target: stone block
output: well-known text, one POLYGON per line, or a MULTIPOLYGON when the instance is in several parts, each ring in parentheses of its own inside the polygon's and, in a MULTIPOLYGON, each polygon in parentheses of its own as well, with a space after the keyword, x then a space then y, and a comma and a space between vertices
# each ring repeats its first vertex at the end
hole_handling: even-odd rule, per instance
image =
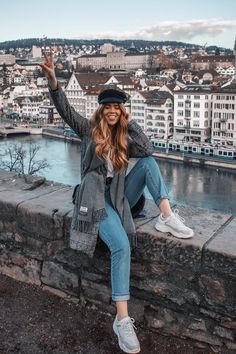
POLYGON ((148 302, 142 299, 138 299, 132 296, 130 300, 129 301, 129 312, 130 316, 135 318, 136 322, 137 321, 143 322, 144 320, 144 315, 145 307, 148 306, 148 302))
POLYGON ((147 276, 158 279, 158 280, 167 282, 177 286, 177 287, 181 287, 184 289, 192 290, 196 291, 196 280, 195 280, 197 276, 193 271, 184 269, 181 268, 176 266, 175 264, 171 265, 167 264, 162 264, 158 262, 153 262, 151 263, 144 263, 147 270, 147 276))
POLYGON ((226 341, 225 343, 227 348, 231 350, 232 350, 236 351, 236 342, 232 342, 226 341))
POLYGON ((165 277, 169 277, 171 274, 171 265, 166 264, 162 264, 158 262, 155 261, 151 263, 147 263, 148 271, 149 276, 155 276, 159 278, 165 277))
POLYGON ((15 233, 17 228, 17 224, 16 221, 10 222, 8 222, 4 221, 3 224, 3 229, 7 232, 15 233))
POLYGON ((56 253, 59 251, 64 249, 65 248, 65 244, 64 240, 56 240, 54 241, 50 241, 46 243, 44 247, 44 251, 46 256, 51 257, 56 253))
POLYGON ((146 199, 145 202, 144 208, 143 210, 138 217, 137 216, 134 220, 136 227, 137 228, 153 219, 160 213, 159 209, 153 200, 149 199, 146 199))
POLYGON ((41 195, 36 198, 22 202, 19 206, 17 210, 17 222, 19 230, 23 230, 24 232, 28 232, 29 236, 33 234, 37 239, 42 237, 53 240, 58 239, 64 237, 64 215, 72 208, 71 201, 71 187, 65 187, 58 190, 50 193, 46 195, 41 195))
POLYGON ((145 264, 141 263, 133 262, 131 264, 131 276, 134 277, 143 279, 147 277, 148 275, 148 270, 145 264))
POLYGON ((220 277, 213 273, 214 274, 202 274, 199 279, 199 285, 204 296, 203 298, 205 302, 209 306, 215 308, 215 312, 217 312, 217 308, 220 307, 224 314, 231 316, 232 310, 235 314, 236 308, 236 280, 225 276, 224 278, 220 277))
POLYGON ((218 337, 213 335, 208 332, 197 331, 189 329, 183 329, 182 336, 186 337, 187 338, 191 338, 191 339, 206 343, 211 344, 209 345, 221 346, 223 345, 223 341, 218 338, 218 337))
POLYGON ((137 289, 144 291, 143 296, 145 300, 145 294, 152 293, 153 295, 159 302, 164 301, 170 302, 178 306, 182 306, 186 304, 196 305, 200 305, 200 297, 195 291, 187 289, 183 289, 182 287, 178 287, 170 283, 149 278, 143 279, 139 279, 141 280, 131 278, 131 286, 137 289))
POLYGON ((202 250, 205 244, 215 233, 230 217, 230 215, 202 208, 194 208, 183 206, 178 206, 181 217, 182 216, 187 220, 187 224, 194 229, 195 235, 192 239, 182 240, 184 239, 177 239, 169 234, 156 231, 154 227, 157 220, 156 218, 138 228, 138 247, 136 251, 136 258, 148 261, 157 261, 161 263, 168 263, 166 264, 175 263, 181 265, 181 267, 193 270, 200 270, 202 250))
POLYGON ((110 304, 111 302, 111 287, 108 285, 103 284, 100 282, 96 282, 83 278, 81 281, 83 297, 84 295, 85 299, 87 298, 97 300, 104 303, 110 304))
POLYGON ((83 267, 85 267, 89 265, 90 259, 86 255, 82 253, 66 247, 62 249, 57 251, 53 257, 53 261, 57 263, 61 263, 61 264, 66 266, 69 269, 75 270, 79 270, 83 267))
POLYGON ((230 328, 234 330, 236 330, 236 322, 235 320, 227 319, 228 320, 224 319, 221 319, 221 323, 223 327, 230 328))
POLYGON ((208 331, 207 325, 205 321, 201 317, 197 317, 193 314, 188 311, 181 312, 168 309, 164 308, 160 305, 159 307, 155 307, 151 306, 146 307, 144 315, 147 324, 149 328, 155 329, 162 334, 167 334, 185 338, 189 338, 205 343, 213 345, 222 346, 224 342, 219 338, 208 331))
POLYGON ((107 303, 98 298, 95 299, 95 291, 91 289, 89 291, 88 287, 86 290, 86 294, 84 294, 82 293, 80 297, 80 302, 83 303, 86 307, 94 309, 98 309, 102 312, 112 315, 112 316, 114 320, 114 317, 117 312, 116 308, 115 303, 111 302, 112 303, 107 303), (91 298, 90 296, 91 294, 91 298))
POLYGON ((223 227, 210 241, 207 245, 204 251, 204 260, 203 267, 207 270, 215 271, 218 273, 222 273, 236 278, 236 270, 235 272, 236 266, 236 218, 233 218, 230 222, 223 227))
POLYGON ((0 193, 0 208, 1 212, 0 219, 6 222, 11 223, 16 221, 17 208, 22 202, 36 198, 43 195, 50 195, 51 192, 56 191, 62 189, 64 185, 57 183, 51 183, 47 182, 42 185, 34 190, 24 190, 25 186, 27 186, 23 178, 18 177, 14 174, 10 174, 9 178, 2 178, 2 172, 1 170, 0 193))
POLYGON ((104 275, 95 273, 91 273, 86 271, 82 271, 81 277, 84 279, 88 280, 92 282, 97 282, 97 283, 105 281, 108 281, 108 279, 105 279, 104 275))
POLYGON ((57 296, 62 298, 66 300, 70 300, 72 296, 67 293, 61 290, 56 289, 49 286, 45 285, 42 284, 41 289, 42 287, 42 290, 49 292, 49 293, 57 296))
POLYGON ((204 294, 214 301, 217 302, 219 302, 224 301, 225 297, 225 292, 223 284, 219 281, 211 276, 205 275, 201 275, 199 281, 200 287, 204 290, 204 294))
POLYGON ((212 319, 218 323, 218 321, 219 323, 222 316, 222 314, 215 312, 212 310, 212 311, 207 308, 203 307, 200 307, 199 310, 200 313, 204 315, 204 317, 206 317, 212 319))
POLYGON ((160 306, 161 307, 156 308, 156 309, 151 306, 147 306, 144 311, 144 316, 146 324, 147 322, 147 327, 156 330, 160 333, 169 335, 180 336, 181 334, 182 328, 184 321, 184 316, 177 313, 176 312, 169 309, 166 309, 160 306))
POLYGON ((205 320, 204 320, 200 318, 201 319, 195 319, 195 317, 189 325, 188 328, 193 330, 205 332, 207 331, 205 320))
POLYGON ((65 237, 68 241, 68 246, 69 244, 69 237, 70 231, 71 221, 73 213, 73 210, 70 210, 69 212, 65 214, 64 219, 64 225, 65 233, 65 237))
POLYGON ((66 270, 61 264, 57 264, 53 262, 49 261, 44 261, 43 264, 41 277, 41 281, 45 284, 52 287, 56 288, 60 290, 63 290, 68 293, 71 294, 79 296, 80 290, 80 281, 79 274, 66 270))
POLYGON ((40 277, 41 267, 41 262, 37 260, 33 259, 30 259, 20 254, 10 254, 7 258, 6 256, 4 261, 0 263, 0 273, 6 275, 15 279, 23 282, 37 285, 41 285, 40 277))
POLYGON ((228 339, 232 341, 234 341, 234 336, 231 330, 224 328, 220 326, 216 326, 213 333, 214 334, 220 337, 228 339))
POLYGON ((0 240, 1 242, 8 241, 13 241, 14 239, 14 234, 11 232, 0 232, 0 240))

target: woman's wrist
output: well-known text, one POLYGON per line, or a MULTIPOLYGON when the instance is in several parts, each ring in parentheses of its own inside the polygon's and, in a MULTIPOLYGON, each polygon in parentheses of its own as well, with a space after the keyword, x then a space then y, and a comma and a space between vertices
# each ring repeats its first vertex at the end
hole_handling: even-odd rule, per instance
POLYGON ((48 82, 51 90, 53 91, 57 90, 58 86, 57 79, 50 80, 49 78, 48 82))

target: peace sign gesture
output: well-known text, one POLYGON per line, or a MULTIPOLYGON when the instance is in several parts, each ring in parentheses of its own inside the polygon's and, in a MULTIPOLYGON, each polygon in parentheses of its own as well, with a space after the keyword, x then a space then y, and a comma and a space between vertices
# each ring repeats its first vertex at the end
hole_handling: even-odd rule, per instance
POLYGON ((55 74, 53 59, 53 55, 52 48, 50 48, 50 56, 49 58, 45 51, 43 53, 45 60, 43 64, 39 64, 39 65, 43 70, 44 74, 47 78, 49 82, 49 84, 52 90, 55 90, 57 87, 57 80, 55 74))

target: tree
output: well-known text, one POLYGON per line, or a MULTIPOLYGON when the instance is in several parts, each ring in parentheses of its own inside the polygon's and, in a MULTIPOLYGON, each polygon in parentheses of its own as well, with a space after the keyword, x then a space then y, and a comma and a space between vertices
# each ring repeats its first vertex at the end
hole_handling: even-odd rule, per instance
POLYGON ((23 176, 23 177, 27 183, 27 175, 34 175, 38 172, 46 168, 50 167, 46 159, 39 160, 35 159, 37 154, 41 147, 37 145, 30 142, 28 150, 23 144, 18 144, 14 143, 6 148, 2 155, 7 159, 0 161, 0 168, 10 171, 14 171, 23 176))

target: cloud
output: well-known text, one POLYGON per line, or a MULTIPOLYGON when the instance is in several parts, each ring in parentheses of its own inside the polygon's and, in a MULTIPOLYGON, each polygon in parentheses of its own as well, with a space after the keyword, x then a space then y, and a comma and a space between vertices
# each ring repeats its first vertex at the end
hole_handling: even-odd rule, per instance
POLYGON ((90 39, 100 39, 104 38, 111 39, 132 39, 155 40, 173 40, 182 41, 191 40, 198 36, 203 36, 216 37, 230 29, 236 29, 236 20, 211 19, 193 20, 187 21, 165 21, 159 22, 155 25, 148 27, 143 28, 135 32, 118 32, 88 33, 82 33, 77 36, 77 38, 90 39))

